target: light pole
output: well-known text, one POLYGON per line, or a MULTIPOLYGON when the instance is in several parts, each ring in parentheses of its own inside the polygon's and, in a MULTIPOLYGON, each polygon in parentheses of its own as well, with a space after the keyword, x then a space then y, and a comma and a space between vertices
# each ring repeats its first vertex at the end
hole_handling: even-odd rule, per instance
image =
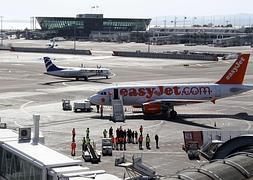
POLYGON ((174 27, 176 27, 177 19, 177 17, 175 15, 174 22, 174 27))
POLYGON ((74 52, 76 49, 76 19, 75 17, 74 26, 74 52))
POLYGON ((1 20, 1 46, 3 46, 3 39, 2 28, 3 28, 2 24, 3 20, 3 16, 0 16, 1 20))
POLYGON ((191 26, 195 27, 195 21, 197 18, 198 17, 193 17, 193 25, 191 26))
POLYGON ((185 28, 185 21, 187 18, 188 17, 184 17, 183 24, 183 28, 185 28))
POLYGON ((98 5, 93 5, 95 6, 91 6, 91 14, 93 14, 92 11, 93 8, 94 10, 96 15, 96 9, 100 8, 99 7, 98 5))
POLYGON ((166 28, 166 21, 167 23, 166 18, 165 16, 164 24, 164 28, 166 28))
POLYGON ((150 45, 151 41, 150 43, 150 38, 149 36, 148 45, 148 53, 150 53, 150 45))

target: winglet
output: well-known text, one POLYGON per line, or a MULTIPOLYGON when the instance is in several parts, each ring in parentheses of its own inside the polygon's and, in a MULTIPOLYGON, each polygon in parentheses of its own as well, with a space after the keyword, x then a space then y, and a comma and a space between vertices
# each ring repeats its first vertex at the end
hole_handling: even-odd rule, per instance
POLYGON ((237 59, 234 63, 230 68, 220 80, 215 83, 217 84, 242 84, 244 79, 245 74, 247 67, 250 55, 251 54, 240 54, 237 59))

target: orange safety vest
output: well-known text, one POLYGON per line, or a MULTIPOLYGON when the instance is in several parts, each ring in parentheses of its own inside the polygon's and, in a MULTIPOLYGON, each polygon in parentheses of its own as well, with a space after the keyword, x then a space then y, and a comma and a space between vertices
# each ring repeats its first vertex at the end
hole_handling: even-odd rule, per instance
POLYGON ((142 142, 143 141, 143 137, 141 136, 139 136, 139 140, 137 141, 142 142))

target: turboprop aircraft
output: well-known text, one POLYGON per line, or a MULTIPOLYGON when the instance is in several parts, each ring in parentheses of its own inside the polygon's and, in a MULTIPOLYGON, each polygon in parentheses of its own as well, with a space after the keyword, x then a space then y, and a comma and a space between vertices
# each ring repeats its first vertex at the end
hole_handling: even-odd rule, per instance
POLYGON ((53 63, 49 57, 43 57, 44 61, 47 72, 45 72, 45 74, 55 76, 67 78, 76 78, 76 80, 82 79, 82 78, 86 81, 87 81, 89 77, 96 77, 94 76, 105 77, 107 80, 110 76, 114 75, 110 72, 110 70, 106 68, 97 67, 99 68, 87 68, 81 67, 83 68, 73 67, 58 67, 53 63))
POLYGON ((93 104, 102 105, 111 105, 112 99, 122 99, 123 105, 137 107, 142 107, 143 115, 152 115, 156 114, 169 113, 170 117, 174 119, 177 115, 177 113, 174 109, 174 106, 206 102, 210 101, 214 103, 216 100, 227 97, 239 94, 253 89, 253 85, 243 84, 243 82, 249 59, 250 54, 240 54, 238 58, 224 75, 221 79, 214 83, 206 83, 170 84, 144 85, 126 85, 110 87, 104 89, 91 96, 89 99, 93 104))

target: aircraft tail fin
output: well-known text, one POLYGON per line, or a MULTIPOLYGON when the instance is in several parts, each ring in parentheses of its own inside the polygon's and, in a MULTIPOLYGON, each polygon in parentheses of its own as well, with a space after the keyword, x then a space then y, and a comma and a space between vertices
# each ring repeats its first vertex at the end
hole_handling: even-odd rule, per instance
POLYGON ((47 72, 55 71, 60 70, 61 70, 63 69, 58 67, 54 64, 53 63, 49 57, 43 57, 45 65, 47 72))
POLYGON ((217 84, 242 84, 243 82, 247 67, 250 55, 251 54, 240 54, 237 59, 229 69, 220 80, 215 83, 217 84))

